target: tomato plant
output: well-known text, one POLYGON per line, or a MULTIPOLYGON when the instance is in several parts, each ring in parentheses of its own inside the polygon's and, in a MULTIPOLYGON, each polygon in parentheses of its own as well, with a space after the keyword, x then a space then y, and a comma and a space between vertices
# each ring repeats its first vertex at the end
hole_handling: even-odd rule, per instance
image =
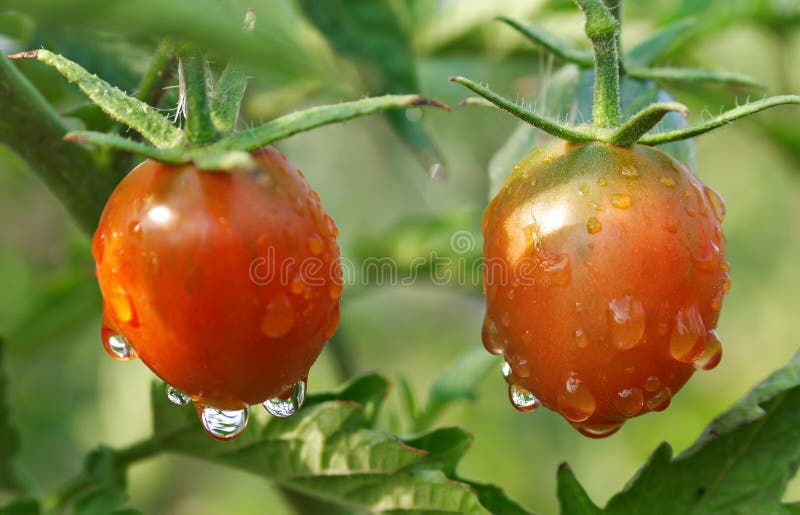
POLYGON ((482 2, 410 0, 255 1, 241 31, 242 2, 138 0, 111 6, 97 0, 31 0, 0 9, 0 47, 17 61, 0 58, 0 404, 0 513, 251 513, 463 513, 568 513, 789 513, 797 484, 790 481, 800 461, 800 392, 797 356, 758 383, 790 350, 797 285, 792 170, 767 142, 790 147, 796 132, 765 114, 761 131, 730 129, 696 143, 695 137, 756 111, 798 101, 792 94, 742 103, 733 96, 763 92, 761 81, 716 68, 735 67, 791 92, 790 56, 798 11, 788 3, 736 0, 721 19, 713 3, 629 5, 621 50, 621 2, 482 2), (428 110, 434 97, 456 104, 461 93, 446 77, 480 95, 463 102, 492 109, 428 110), (460 75, 479 77, 518 98, 513 101, 460 75), (755 25, 776 27, 777 37, 737 30, 755 25), (74 220, 68 220, 34 178, 39 177, 74 220), (337 123, 372 113, 381 115, 343 127, 337 123))

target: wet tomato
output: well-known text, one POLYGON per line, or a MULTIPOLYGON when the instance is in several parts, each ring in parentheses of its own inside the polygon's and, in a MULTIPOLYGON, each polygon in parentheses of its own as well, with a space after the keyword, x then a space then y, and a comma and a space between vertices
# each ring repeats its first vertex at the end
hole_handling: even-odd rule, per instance
POLYGON ((725 208, 720 197, 674 158, 654 148, 636 145, 624 148, 598 143, 580 144, 562 142, 536 150, 520 163, 484 213, 483 222, 485 264, 484 287, 488 304, 482 338, 488 351, 505 356, 504 373, 513 405, 526 412, 541 404, 560 414, 585 435, 599 437, 611 435, 630 417, 665 409, 696 369, 712 369, 721 359, 721 347, 715 331, 723 299, 730 286, 721 225, 725 208))
POLYGON ((341 286, 336 227, 321 205, 320 200, 298 169, 273 147, 253 153, 257 169, 227 173, 202 171, 193 166, 171 166, 148 160, 132 171, 119 185, 107 203, 91 246, 104 303, 103 337, 107 350, 121 360, 136 355, 172 388, 169 397, 181 401, 181 392, 198 404, 224 410, 239 410, 289 392, 294 384, 301 382, 338 325, 341 286))

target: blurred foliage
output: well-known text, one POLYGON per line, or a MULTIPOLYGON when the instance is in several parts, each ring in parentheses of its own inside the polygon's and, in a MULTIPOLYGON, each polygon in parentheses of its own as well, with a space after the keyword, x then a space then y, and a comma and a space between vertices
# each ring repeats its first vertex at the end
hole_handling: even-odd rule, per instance
MULTIPOLYGON (((492 17, 501 14, 540 24, 575 42, 581 41, 581 19, 570 0, 522 0, 482 1, 422 0, 389 1, 397 32, 386 32, 387 48, 412 48, 414 58, 397 64, 348 48, 306 11, 311 2, 284 0, 191 0, 133 2, 0 0, 0 49, 8 53, 41 46, 64 52, 108 81, 134 90, 159 39, 189 40, 212 52, 217 67, 233 56, 245 63, 252 77, 242 126, 310 104, 358 97, 394 69, 423 94, 455 105, 464 95, 461 89, 446 82, 449 75, 471 75, 526 101, 570 91, 556 81, 565 71, 492 17), (260 13, 253 39, 243 43, 239 30, 245 6, 260 13)), ((609 440, 587 441, 551 413, 519 414, 509 406, 500 371, 470 387, 439 390, 460 399, 475 396, 475 400, 436 413, 442 424, 466 426, 476 439, 458 467, 458 475, 498 485, 528 510, 555 513, 557 496, 604 506, 664 439, 677 451, 687 448, 714 416, 789 357, 798 338, 794 317, 800 289, 800 226, 787 222, 800 218, 799 133, 794 112, 774 112, 699 140, 696 171, 727 198, 729 215, 725 223, 734 285, 718 327, 727 352, 718 370, 692 379, 667 412, 635 421, 609 440), (556 468, 567 460, 581 484, 563 467, 556 484, 556 468)), ((36 156, 18 156, 0 145, 0 334, 6 335, 9 410, 23 435, 19 456, 42 491, 51 491, 74 473, 81 458, 100 442, 122 449, 150 434, 150 372, 140 365, 108 361, 98 341, 100 308, 86 239, 30 171, 36 156)), ((306 172, 340 227, 343 255, 358 264, 368 257, 426 258, 430 249, 467 261, 480 252, 479 215, 489 192, 486 170, 498 149, 514 138, 514 120, 493 111, 468 109, 405 117, 411 127, 421 127, 448 162, 449 181, 431 182, 394 132, 382 119, 365 120, 296 137, 278 145, 306 172), (452 253, 450 237, 462 230, 475 236, 473 254, 452 253)), ((402 376, 401 395, 389 396, 377 422, 394 434, 408 431, 407 413, 426 410, 416 402, 449 364, 478 347, 483 307, 475 287, 441 287, 429 279, 404 286, 358 280, 345 291, 341 331, 361 373, 377 368, 389 377, 402 376)), ((736 70, 764 79, 772 93, 796 92, 800 87, 800 4, 797 0, 667 1, 625 3, 623 40, 628 48, 669 23, 693 16, 696 26, 670 48, 659 64, 736 70)), ((146 513, 206 513, 291 512, 290 502, 260 477, 173 456, 140 463, 129 469, 127 502, 111 482, 80 501, 87 511, 132 505, 146 513)), ((25 62, 17 67, 60 113, 73 113, 69 128, 103 122, 82 112, 79 94, 44 67, 25 62)), ((743 424, 741 436, 765 419, 785 427, 789 442, 776 454, 752 455, 762 461, 792 458, 796 390, 789 388, 782 397, 758 398, 760 419, 743 424)), ((668 92, 698 113, 736 104, 738 90, 669 86, 668 92)), ((339 382, 329 349, 310 375, 314 392, 332 388, 339 382)), ((653 473, 691 462, 689 453, 670 461, 662 450, 651 463, 653 473)), ((504 499, 491 487, 473 485, 480 504, 504 499)), ((195 436, 174 445, 212 445, 194 426, 195 436)), ((492 163, 493 176, 509 171, 512 156, 492 163)), ((800 484, 792 482, 786 498, 800 496, 800 484)), ((429 259, 419 269, 420 277, 432 273, 429 259)), ((3 437, 0 456, 13 449, 3 437)), ((775 487, 770 502, 780 500, 780 488, 775 487)), ((34 509, 26 500, 16 513, 34 509)), ((0 489, 0 506, 11 497, 0 489)))

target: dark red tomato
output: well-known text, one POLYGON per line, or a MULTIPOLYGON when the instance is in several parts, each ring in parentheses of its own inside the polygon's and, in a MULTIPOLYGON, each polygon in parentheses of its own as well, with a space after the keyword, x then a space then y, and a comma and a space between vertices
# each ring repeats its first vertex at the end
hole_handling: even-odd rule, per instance
POLYGON ((104 299, 104 342, 112 354, 125 359, 124 342, 125 338, 144 363, 165 381, 201 404, 234 411, 283 394, 303 378, 338 325, 341 285, 336 226, 299 170, 274 148, 266 148, 252 154, 258 168, 248 172, 207 172, 190 165, 171 166, 148 160, 131 172, 118 186, 106 205, 92 245, 99 285, 104 299))
POLYGON ((482 337, 488 351, 505 356, 504 373, 509 383, 511 401, 524 412, 542 405, 559 413, 581 432, 592 437, 609 436, 628 419, 652 411, 663 411, 696 369, 712 369, 721 359, 721 345, 715 331, 723 298, 730 286, 721 225, 725 207, 720 197, 671 156, 653 148, 635 145, 625 148, 598 143, 578 144, 561 142, 535 151, 516 166, 513 173, 486 210, 483 219, 487 311, 482 337))

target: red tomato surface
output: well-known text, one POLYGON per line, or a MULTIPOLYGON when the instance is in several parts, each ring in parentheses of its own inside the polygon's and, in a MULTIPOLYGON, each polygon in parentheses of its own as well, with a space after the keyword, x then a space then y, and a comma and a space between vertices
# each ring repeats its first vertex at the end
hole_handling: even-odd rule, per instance
POLYGON ((134 169, 119 185, 107 203, 92 244, 97 275, 104 302, 104 337, 121 332, 144 363, 165 381, 202 404, 222 409, 238 409, 275 397, 303 378, 338 325, 339 304, 342 288, 336 227, 301 172, 279 152, 271 147, 252 153, 258 169, 228 173, 202 171, 191 165, 171 166, 149 160, 134 169))
POLYGON ((512 400, 522 410, 534 409, 538 402, 562 415, 587 436, 599 437, 611 435, 630 417, 664 409, 697 368, 713 369, 722 355, 715 331, 723 298, 730 286, 721 225, 725 207, 717 193, 702 184, 687 168, 663 152, 646 146, 617 147, 599 143, 579 144, 561 142, 536 150, 519 164, 485 212, 483 222, 487 310, 483 333, 484 344, 491 352, 504 355, 512 400))

